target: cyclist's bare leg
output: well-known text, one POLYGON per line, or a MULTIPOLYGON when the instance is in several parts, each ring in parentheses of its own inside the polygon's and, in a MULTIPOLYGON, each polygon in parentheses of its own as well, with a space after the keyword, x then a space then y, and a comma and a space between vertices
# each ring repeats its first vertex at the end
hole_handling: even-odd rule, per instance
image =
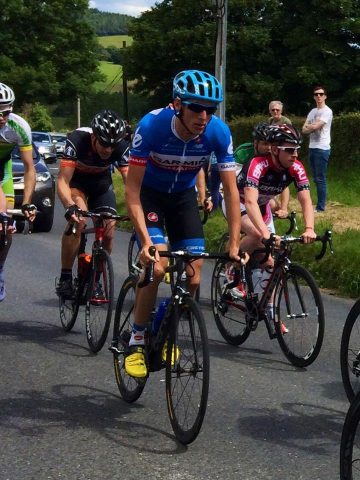
POLYGON ((115 232, 115 226, 116 222, 113 220, 106 220, 105 223, 105 232, 103 242, 104 247, 106 251, 110 254, 111 254, 112 250, 113 240, 115 232))
MULTIPOLYGON (((77 226, 75 235, 65 235, 65 231, 62 238, 61 251, 61 261, 62 269, 69 269, 71 270, 79 248, 81 235, 81 232, 85 225, 86 224, 84 220, 81 220, 77 226)), ((82 210, 87 210, 87 206, 84 193, 77 189, 71 189, 73 202, 82 210)), ((68 227, 67 225, 65 230, 66 231, 68 227)))
POLYGON ((199 287, 201 279, 201 271, 203 263, 203 262, 202 258, 191 263, 191 265, 188 265, 186 270, 187 274, 187 287, 191 295, 194 296, 198 287, 199 287))
MULTIPOLYGON (((156 300, 158 287, 164 276, 166 266, 168 265, 168 258, 161 258, 160 261, 155 263, 154 268, 154 281, 145 287, 141 288, 137 288, 136 292, 135 307, 134 317, 135 323, 140 326, 145 326, 148 322, 156 300)), ((160 251, 167 250, 167 245, 156 245, 156 248, 160 251)))

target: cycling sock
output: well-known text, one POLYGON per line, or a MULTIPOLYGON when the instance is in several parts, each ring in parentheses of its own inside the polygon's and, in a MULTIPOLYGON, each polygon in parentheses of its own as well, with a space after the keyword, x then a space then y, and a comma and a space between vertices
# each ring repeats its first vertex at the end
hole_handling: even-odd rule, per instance
POLYGON ((134 323, 133 326, 131 338, 129 342, 129 346, 138 345, 144 345, 145 341, 144 342, 145 326, 139 325, 134 323))
POLYGON ((62 269, 61 272, 60 281, 71 280, 72 280, 72 269, 62 269))

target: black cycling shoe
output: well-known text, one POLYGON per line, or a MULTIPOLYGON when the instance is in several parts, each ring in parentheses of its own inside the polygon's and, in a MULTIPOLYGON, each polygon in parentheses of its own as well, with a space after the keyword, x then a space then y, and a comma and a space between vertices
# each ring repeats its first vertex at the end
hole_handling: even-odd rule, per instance
POLYGON ((56 288, 56 294, 60 297, 65 300, 69 300, 73 299, 73 294, 74 294, 73 290, 72 279, 70 278, 71 279, 60 280, 56 288))

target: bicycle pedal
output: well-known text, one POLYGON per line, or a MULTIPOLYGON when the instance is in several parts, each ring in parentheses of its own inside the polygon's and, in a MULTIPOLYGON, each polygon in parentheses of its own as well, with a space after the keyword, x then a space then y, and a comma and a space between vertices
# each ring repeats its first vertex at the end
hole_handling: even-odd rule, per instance
POLYGON ((121 350, 117 347, 115 346, 111 346, 107 349, 114 354, 119 355, 123 353, 123 350, 121 350))

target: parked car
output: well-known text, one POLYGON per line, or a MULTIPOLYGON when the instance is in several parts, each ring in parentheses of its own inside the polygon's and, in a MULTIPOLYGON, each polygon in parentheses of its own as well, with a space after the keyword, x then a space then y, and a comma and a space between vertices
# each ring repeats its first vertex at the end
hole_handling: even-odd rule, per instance
POLYGON ((66 134, 62 133, 54 132, 50 132, 50 135, 52 140, 55 145, 58 158, 64 152, 66 140, 67 138, 66 134))
POLYGON ((57 159, 56 147, 52 140, 50 134, 46 132, 42 132, 32 131, 32 139, 36 146, 38 147, 39 153, 43 156, 46 163, 55 163, 57 159))
MULTIPOLYGON (((50 172, 39 151, 33 142, 33 160, 36 172, 36 184, 32 199, 32 203, 36 205, 38 212, 34 224, 34 231, 48 232, 52 229, 54 214, 55 190, 55 181, 54 177, 50 172)), ((15 196, 15 209, 20 209, 22 204, 24 187, 24 165, 21 159, 17 146, 12 153, 12 165, 15 196)), ((23 217, 15 217, 20 231, 23 224, 23 217)))

